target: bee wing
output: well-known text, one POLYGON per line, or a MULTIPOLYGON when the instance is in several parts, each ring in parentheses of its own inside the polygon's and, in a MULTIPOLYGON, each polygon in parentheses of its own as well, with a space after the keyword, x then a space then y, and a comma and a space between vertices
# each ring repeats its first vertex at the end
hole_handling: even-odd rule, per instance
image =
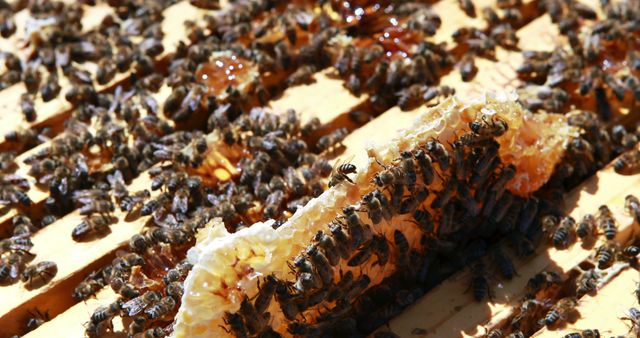
POLYGON ((185 214, 188 210, 188 198, 186 194, 184 195, 176 194, 173 199, 172 204, 172 211, 175 212, 180 212, 185 214))
POLYGON ((143 311, 147 304, 144 300, 143 296, 141 295, 127 302, 122 305, 122 308, 127 311, 129 316, 134 316, 143 311))
POLYGON ((18 278, 19 274, 19 266, 16 264, 11 264, 10 267, 9 276, 10 274, 11 279, 15 279, 18 278))

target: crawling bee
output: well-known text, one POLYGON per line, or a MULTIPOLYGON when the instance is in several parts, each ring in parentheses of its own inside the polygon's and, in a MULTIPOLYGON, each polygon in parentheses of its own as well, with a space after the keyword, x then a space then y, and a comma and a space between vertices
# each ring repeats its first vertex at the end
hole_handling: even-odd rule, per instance
POLYGON ((486 270, 484 262, 481 260, 472 266, 472 272, 473 276, 469 288, 472 288, 474 299, 479 302, 484 300, 486 297, 492 298, 488 277, 486 275, 486 270))
POLYGON ((274 295, 276 290, 277 282, 276 278, 272 275, 267 275, 264 280, 262 284, 259 284, 259 290, 257 295, 254 301, 254 308, 256 309, 257 313, 261 314, 265 312, 269 306, 274 295))
POLYGON ((530 278, 527 284, 527 287, 532 295, 543 289, 545 289, 553 285, 559 285, 562 281, 561 276, 556 273, 552 271, 544 271, 537 274, 530 278))
POLYGON ((42 313, 38 310, 37 309, 33 312, 28 310, 29 316, 29 317, 26 322, 26 328, 28 332, 35 330, 37 328, 46 322, 50 320, 50 316, 49 316, 48 312, 42 313))
POLYGON ((595 329, 595 330, 590 329, 586 329, 579 332, 575 332, 567 334, 562 338, 601 338, 599 330, 595 329))
POLYGON ((144 311, 145 314, 149 320, 153 320, 167 316, 176 306, 176 302, 173 297, 168 296, 163 298, 151 305, 147 307, 144 311))
POLYGON ((584 240, 591 240, 595 237, 596 233, 597 226, 596 225, 596 221, 595 217, 591 214, 585 214, 579 223, 576 230, 578 237, 584 240))
POLYGON ((116 217, 100 214, 98 214, 89 216, 75 227, 72 232, 72 236, 73 240, 78 241, 82 241, 87 239, 94 235, 100 236, 105 235, 109 232, 109 225, 117 221, 116 217))
POLYGON ((577 300, 572 297, 566 297, 559 300, 547 313, 544 318, 539 321, 540 325, 550 326, 560 321, 564 322, 570 319, 575 312, 575 308, 577 305, 577 300))
POLYGON ((338 165, 335 171, 331 176, 328 186, 331 187, 335 186, 344 181, 348 181, 349 183, 354 184, 354 183, 348 175, 358 172, 356 166, 350 163, 344 163, 339 165, 338 165))
POLYGON ((36 288, 43 285, 47 283, 54 278, 58 271, 56 263, 49 261, 43 261, 35 264, 27 266, 25 270, 23 271, 21 279, 26 285, 28 289, 36 288))
POLYGON ((640 202, 636 196, 630 194, 625 197, 625 210, 631 215, 635 218, 636 222, 640 222, 640 202))
POLYGON ((600 277, 600 273, 597 273, 595 269, 591 269, 584 272, 576 279, 576 293, 578 297, 581 297, 596 290, 597 284, 600 277))
POLYGON ((122 310, 127 312, 129 316, 134 316, 141 312, 147 308, 151 305, 161 300, 162 298, 161 294, 156 291, 148 291, 143 294, 127 302, 122 305, 122 310))
POLYGON ((572 216, 568 216, 563 218, 560 222, 560 225, 556 229, 553 235, 553 242, 554 246, 558 249, 565 249, 570 242, 575 225, 575 221, 572 216))
POLYGON ((501 274, 505 278, 509 280, 513 278, 517 274, 514 267, 513 263, 506 253, 499 246, 493 251, 493 260, 501 274))
POLYGON ((122 305, 121 301, 119 300, 107 306, 102 306, 96 309, 92 315, 90 320, 92 324, 97 325, 102 323, 107 322, 107 327, 111 327, 111 320, 120 312, 122 305))
POLYGON ((488 122, 486 116, 483 116, 481 121, 475 121, 469 122, 469 128, 476 134, 485 137, 498 137, 504 134, 509 128, 508 124, 505 121, 498 117, 492 117, 488 122))
POLYGON ((329 134, 324 135, 319 138, 315 146, 321 151, 325 151, 340 144, 345 138, 349 133, 348 129, 344 128, 339 128, 329 134))
POLYGON ((84 300, 88 298, 93 295, 105 286, 105 282, 102 275, 102 270, 97 270, 99 271, 94 271, 90 274, 74 289, 73 296, 77 301, 84 300))
POLYGON ((637 174, 640 170, 640 150, 636 149, 632 149, 624 153, 619 157, 615 160, 613 165, 616 172, 620 174, 627 175, 632 175, 637 174))
POLYGON ((619 249, 618 245, 614 242, 609 242, 599 247, 596 251, 596 258, 598 269, 605 269, 611 267, 615 259, 615 257, 619 249))
POLYGON ((476 10, 474 5, 472 1, 470 0, 458 0, 459 7, 464 11, 467 16, 474 18, 476 17, 476 10))
POLYGON ((401 168, 393 166, 383 168, 385 169, 375 174, 373 180, 376 185, 381 188, 391 185, 403 182, 404 174, 401 168))
POLYGON ((626 317, 621 317, 622 320, 629 320, 631 323, 631 327, 630 331, 633 331, 636 335, 640 334, 640 311, 636 308, 633 307, 628 310, 626 317))
POLYGON ((226 312, 223 321, 230 329, 224 328, 227 333, 233 333, 237 337, 248 337, 249 333, 246 325, 245 324, 241 315, 236 313, 232 313, 226 312))
POLYGON ((617 227, 616 222, 610 209, 605 205, 599 206, 597 219, 598 223, 598 228, 603 231, 607 240, 612 240, 616 236, 617 232, 617 227))
POLYGON ((90 215, 94 213, 105 214, 112 213, 115 209, 113 203, 109 200, 92 200, 80 207, 79 211, 81 215, 90 215))

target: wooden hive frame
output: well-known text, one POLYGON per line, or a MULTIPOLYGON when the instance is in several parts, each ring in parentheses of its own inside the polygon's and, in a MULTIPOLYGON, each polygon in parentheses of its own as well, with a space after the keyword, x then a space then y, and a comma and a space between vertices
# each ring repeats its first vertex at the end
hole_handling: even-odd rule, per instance
MULTIPOLYGON (((21 284, 0 288, 0 298, 4 300, 0 310, 0 326, 8 332, 16 332, 31 309, 48 309, 53 319, 28 335, 34 337, 50 337, 65 332, 59 336, 71 337, 82 336, 84 331, 83 322, 97 306, 109 303, 116 297, 108 286, 93 299, 77 304, 71 297, 71 290, 87 273, 111 260, 117 250, 125 245, 130 236, 140 231, 145 222, 145 218, 132 223, 122 222, 112 226, 110 234, 101 240, 84 244, 72 243, 69 232, 80 221, 77 212, 73 212, 33 236, 34 252, 38 254, 36 260, 52 260, 58 263, 59 273, 48 286, 29 292, 21 284), (82 256, 76 255, 79 249, 84 251, 82 256)), ((497 292, 496 299, 505 300, 494 304, 474 303, 468 295, 459 294, 464 288, 465 278, 453 277, 429 293, 402 315, 390 322, 390 329, 403 336, 411 336, 411 329, 418 327, 426 328, 428 335, 439 337, 467 335, 474 336, 485 334, 483 328, 489 329, 511 313, 528 278, 552 264, 564 271, 574 268, 588 256, 589 252, 575 246, 566 251, 544 250, 533 259, 518 263, 519 276, 497 292), (430 308, 447 308, 453 311, 428 312, 430 308)), ((367 96, 354 97, 342 87, 342 81, 331 78, 332 68, 315 74, 316 82, 310 85, 290 88, 278 99, 270 103, 273 110, 280 113, 291 107, 299 112, 304 121, 317 116, 325 126, 344 123, 346 115, 363 104, 367 96), (325 97, 333 98, 330 105, 326 103, 325 97)), ((472 82, 462 82, 456 71, 441 78, 441 83, 457 88, 457 95, 465 98, 477 97, 485 91, 511 89, 517 85, 515 70, 521 60, 520 54, 497 47, 497 62, 477 58, 478 73, 472 82)), ((640 185, 640 178, 619 176, 607 168, 569 194, 569 199, 577 206, 570 211, 579 214, 596 208, 600 203, 609 202, 619 204, 624 195, 640 185)), ((347 148, 345 157, 363 147, 370 135, 379 134, 380 126, 384 126, 389 134, 379 135, 382 139, 393 135, 392 131, 411 126, 413 116, 425 108, 403 113, 395 106, 353 132, 343 142, 347 148)), ((177 42, 186 39, 182 22, 203 16, 206 12, 195 8, 186 1, 181 1, 165 10, 165 19, 163 23, 165 52, 160 58, 170 55, 177 42)), ((453 52, 460 51, 450 40, 450 33, 462 25, 483 28, 484 21, 479 19, 470 20, 459 8, 455 0, 443 0, 432 5, 435 11, 443 16, 443 24, 433 41, 448 41, 453 52)), ((542 43, 546 47, 562 40, 547 15, 536 18, 526 17, 527 24, 518 31, 521 49, 537 49, 542 43)), ((72 108, 66 101, 38 105, 39 118, 32 126, 58 124, 68 116, 72 108)), ((22 120, 14 104, 24 89, 14 85, 6 90, 7 99, 0 107, 1 116, 9 121, 22 120)), ((615 284, 628 285, 634 275, 626 270, 601 292, 615 294, 615 284)), ((11 219, 16 213, 17 209, 9 209, 0 218, 0 232, 6 232, 11 219)), ((129 185, 134 192, 148 185, 149 177, 143 173, 129 185)), ((589 314, 602 303, 587 299, 579 305, 585 308, 584 313, 589 314)), ((29 193, 36 204, 41 204, 47 196, 46 192, 33 189, 29 193)), ((101 90, 110 90, 127 77, 123 74, 101 90)), ((631 234, 631 223, 627 222, 621 230, 621 237, 631 234)), ((14 128, 16 124, 1 123, 0 134, 14 128)), ((477 8, 494 5, 494 1, 476 1, 477 8)), ((538 1, 530 1, 526 5, 533 11, 538 1)), ((34 152, 36 148, 23 154, 23 158, 34 152)), ((598 5, 590 2, 594 9, 598 5)), ((168 95, 162 91, 157 95, 168 95)))

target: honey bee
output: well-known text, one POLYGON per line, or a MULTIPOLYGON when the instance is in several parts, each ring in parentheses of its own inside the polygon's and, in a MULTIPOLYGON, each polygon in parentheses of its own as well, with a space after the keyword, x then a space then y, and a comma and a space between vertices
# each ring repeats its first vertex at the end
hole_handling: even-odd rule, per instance
POLYGON ((300 67, 287 78, 287 86, 295 86, 305 84, 310 84, 315 81, 313 76, 316 71, 316 67, 309 65, 304 65, 300 67))
POLYGON ((99 199, 93 199, 86 202, 89 202, 80 207, 79 211, 80 215, 90 215, 94 213, 103 214, 109 214, 115 210, 113 203, 109 200, 99 199))
POLYGON ((48 312, 42 313, 38 310, 37 309, 33 312, 28 310, 29 316, 29 317, 26 322, 26 326, 27 332, 33 331, 34 330, 46 322, 50 320, 50 318, 48 312))
POLYGON ((137 297, 130 300, 122 305, 122 310, 127 312, 129 316, 135 316, 140 313, 151 305, 157 303, 162 299, 162 295, 156 291, 148 291, 143 294, 137 297))
POLYGON ((245 299, 241 303, 240 308, 238 312, 243 318, 248 330, 250 334, 256 334, 264 331, 268 324, 266 319, 268 319, 268 315, 259 314, 256 309, 246 296, 245 299))
POLYGON ((395 250, 396 266, 402 267, 406 267, 409 263, 409 244, 407 239, 403 233, 399 229, 395 229, 393 239, 394 237, 395 250))
POLYGON ((237 313, 232 313, 226 312, 223 319, 225 325, 229 326, 229 329, 222 327, 228 333, 233 333, 237 337, 249 337, 249 333, 241 315, 237 313))
POLYGON ((539 324, 542 325, 550 326, 560 321, 564 322, 570 319, 575 312, 575 308, 577 305, 577 300, 572 297, 566 297, 559 300, 547 313, 544 318, 539 321, 539 324))
POLYGON ((591 214, 585 214, 578 225, 576 232, 579 238, 585 240, 594 238, 596 234, 596 218, 591 214))
POLYGON ((625 210, 631 215, 635 218, 636 222, 640 222, 640 202, 636 196, 630 194, 625 197, 625 210))
MULTIPOLYGON (((154 327, 156 328, 151 328, 143 332, 142 333, 141 337, 144 338, 161 338, 166 337, 167 334, 163 328, 159 327, 154 327)), ((202 2, 205 0, 192 0, 191 2, 198 1, 198 2, 202 2)))
POLYGON ((502 276, 510 281, 517 273, 513 263, 507 255, 502 249, 503 248, 497 247, 493 252, 493 261, 496 265, 502 276))
POLYGON ((34 232, 38 230, 32 223, 28 217, 24 215, 18 215, 13 217, 12 221, 13 229, 13 236, 16 237, 30 236, 34 232))
POLYGON ((485 265, 481 260, 472 266, 472 270, 473 276, 469 287, 472 288, 474 299, 477 301, 483 301, 487 297, 491 298, 491 291, 489 285, 489 281, 486 276, 485 265))
POLYGON ((348 236, 343 229, 342 225, 338 223, 330 223, 329 227, 331 235, 335 242, 337 251, 343 259, 348 259, 351 255, 352 251, 351 246, 351 242, 348 236))
POLYGON ((466 53, 462 58, 459 64, 459 70, 461 75, 461 79, 465 82, 471 81, 477 73, 478 69, 475 64, 475 56, 471 53, 466 53))
POLYGON ((114 317, 119 314, 123 303, 119 300, 107 306, 101 306, 97 308, 91 316, 90 322, 94 325, 98 325, 106 322, 108 327, 112 326, 111 322, 114 317))
POLYGON ((344 128, 339 128, 335 130, 329 134, 321 136, 318 140, 316 144, 317 149, 322 152, 327 150, 340 144, 345 138, 349 133, 348 129, 344 128))
POLYGON ((337 250, 335 241, 332 237, 328 235, 321 231, 320 231, 314 236, 314 240, 318 243, 316 244, 322 249, 324 254, 327 258, 332 266, 336 266, 340 260, 340 256, 337 250))
POLYGON ((612 240, 616 236, 617 232, 617 227, 616 222, 611 211, 605 204, 599 207, 597 216, 598 228, 603 231, 607 240, 612 240))
POLYGON ((94 235, 102 236, 108 234, 109 230, 109 225, 117 221, 116 217, 101 214, 91 215, 86 218, 73 229, 72 234, 72 238, 76 241, 81 241, 86 240, 94 235))
POLYGON ((105 286, 105 282, 102 276, 102 270, 92 272, 74 289, 73 296, 75 300, 79 301, 84 300, 88 298, 93 295, 105 286))
POLYGON ((27 252, 34 246, 29 236, 22 234, 24 235, 14 236, 0 240, 0 251, 4 252, 11 251, 18 251, 27 252))
POLYGON ((432 139, 426 143, 426 151, 435 159, 439 166, 441 170, 447 170, 449 167, 449 154, 442 143, 434 139, 432 139))
POLYGON ((150 197, 150 192, 145 189, 144 190, 138 191, 123 197, 120 202, 120 208, 122 212, 127 212, 127 217, 129 220, 131 216, 135 217, 140 214, 141 209, 144 204, 144 201, 150 197))
POLYGON ((635 258, 639 253, 640 255, 640 247, 633 245, 629 245, 625 247, 624 247, 622 251, 623 256, 629 259, 635 259, 635 258))
POLYGON ((503 331, 499 329, 495 328, 486 333, 485 338, 503 338, 504 336, 503 331))
POLYGON ((324 254, 320 251, 316 245, 312 245, 306 249, 306 254, 310 259, 316 272, 317 272, 321 279, 324 286, 330 286, 333 280, 333 268, 324 254))
POLYGON ((620 174, 627 175, 632 175, 640 172, 640 150, 636 149, 632 149, 624 153, 619 157, 615 160, 613 165, 616 172, 620 174))
POLYGON ((12 283, 19 277, 25 265, 29 259, 33 258, 33 255, 30 255, 24 252, 12 252, 0 262, 0 284, 12 283))
POLYGON ((598 269, 602 270, 611 267, 615 259, 616 254, 619 249, 616 243, 610 242, 599 247, 596 251, 596 258, 598 269))
POLYGON ((398 210, 399 214, 414 213, 418 206, 426 200, 429 195, 429 191, 426 187, 422 187, 414 191, 411 196, 403 200, 402 201, 398 210))
POLYGON ((169 193, 165 192, 152 199, 143 205, 140 211, 140 216, 146 216, 150 215, 155 211, 167 203, 172 199, 169 193))
POLYGON ((432 183, 435 176, 431 158, 423 149, 419 149, 415 154, 416 163, 418 164, 423 182, 425 185, 429 185, 432 183))
POLYGON ((373 180, 376 185, 381 188, 391 185, 403 183, 404 181, 404 173, 401 168, 393 166, 385 167, 383 168, 385 169, 375 174, 373 180))
POLYGON ((310 135, 315 131, 321 126, 321 121, 316 117, 314 117, 300 127, 300 134, 304 137, 306 137, 310 135))
POLYGON ((263 314, 268 308, 275 293, 277 285, 277 279, 272 275, 267 275, 264 279, 262 284, 258 284, 258 288, 259 290, 254 301, 254 308, 258 314, 263 314))
POLYGON ((374 192, 369 192, 363 196, 362 200, 367 212, 369 218, 374 225, 380 223, 383 217, 382 205, 379 199, 375 196, 374 192))
POLYGON ((338 165, 334 172, 331 176, 328 186, 331 187, 335 186, 344 181, 348 181, 349 183, 354 184, 354 183, 348 175, 358 172, 356 166, 350 163, 343 163, 338 165))
POLYGON ((27 288, 31 289, 39 287, 47 283, 54 278, 58 271, 58 267, 54 262, 48 261, 43 261, 36 264, 27 266, 22 273, 21 280, 25 283, 27 288))
POLYGON ((622 320, 629 320, 631 323, 631 331, 634 331, 635 335, 640 334, 640 310, 637 309, 632 307, 628 311, 626 316, 625 317, 621 317, 622 320))
POLYGON ((165 289, 165 291, 166 295, 173 298, 174 300, 179 301, 182 297, 184 293, 184 289, 182 284, 183 283, 175 281, 177 282, 172 282, 167 285, 165 289))
POLYGON ((26 93, 25 93, 21 95, 20 100, 20 107, 23 115, 28 122, 32 122, 36 120, 37 114, 36 115, 35 105, 32 98, 30 94, 26 93))
POLYGON ((583 272, 576 280, 576 293, 577 297, 581 297, 589 293, 596 291, 597 283, 600 278, 600 274, 593 269, 583 272))
POLYGON ((562 338, 600 338, 601 336, 599 330, 595 329, 595 330, 590 329, 586 329, 579 332, 575 332, 567 334, 562 338))
POLYGON ((149 320, 153 320, 164 317, 171 313, 176 306, 176 302, 173 297, 167 296, 152 304, 147 307, 144 311, 145 314, 149 320))
POLYGON ((482 15, 485 20, 492 26, 497 25, 500 21, 500 19, 497 13, 490 7, 484 7, 482 10, 482 15))
POLYGON ((554 246, 559 249, 563 249, 567 247, 571 239, 573 231, 575 227, 575 221, 572 216, 567 216, 560 221, 560 225, 556 228, 552 238, 554 246))
POLYGON ((467 16, 474 18, 476 17, 476 12, 475 7, 472 1, 470 0, 458 0, 459 7, 464 11, 467 16))

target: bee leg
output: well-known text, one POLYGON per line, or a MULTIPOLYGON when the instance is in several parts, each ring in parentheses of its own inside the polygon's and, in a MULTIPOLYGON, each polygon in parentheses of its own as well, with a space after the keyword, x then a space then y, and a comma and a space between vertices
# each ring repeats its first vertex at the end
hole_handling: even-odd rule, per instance
POLYGON ((345 179, 352 184, 355 184, 353 180, 346 175, 342 174, 345 179))

